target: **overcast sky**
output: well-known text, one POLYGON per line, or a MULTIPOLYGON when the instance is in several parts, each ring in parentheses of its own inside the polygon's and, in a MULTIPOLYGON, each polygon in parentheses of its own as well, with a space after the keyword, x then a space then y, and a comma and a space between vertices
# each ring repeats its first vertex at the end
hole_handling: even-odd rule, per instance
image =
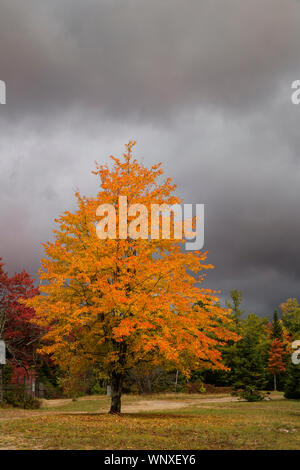
POLYGON ((120 155, 128 139, 136 139, 135 156, 146 165, 161 161, 166 174, 178 185, 178 194, 188 203, 205 203, 205 247, 209 252, 208 261, 216 266, 208 275, 205 285, 222 290, 222 300, 233 287, 242 290, 246 312, 270 315, 275 307, 288 297, 300 297, 300 107, 291 103, 291 83, 300 78, 300 0, 50 0, 0 0, 0 78, 7 84, 7 105, 0 105, 0 253, 10 273, 24 268, 32 274, 36 273, 42 253, 41 243, 50 240, 55 218, 64 210, 74 208, 74 189, 78 188, 83 194, 94 195, 98 180, 91 174, 95 160, 106 163, 110 154, 120 155))

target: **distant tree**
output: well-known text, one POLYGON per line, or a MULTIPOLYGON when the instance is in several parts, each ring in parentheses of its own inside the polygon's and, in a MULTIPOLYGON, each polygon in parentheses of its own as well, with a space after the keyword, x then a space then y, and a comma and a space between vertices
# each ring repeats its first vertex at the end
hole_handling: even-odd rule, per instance
POLYGON ((236 289, 234 289, 230 291, 231 298, 231 302, 227 300, 226 301, 226 306, 232 310, 231 313, 231 317, 232 317, 237 327, 240 323, 241 318, 245 311, 240 309, 240 306, 242 302, 242 292, 236 289))
POLYGON ((20 303, 21 299, 28 299, 39 294, 38 289, 34 287, 34 283, 29 274, 25 270, 10 277, 3 269, 4 264, 0 262, 0 338, 5 341, 10 364, 15 367, 23 367, 25 370, 34 365, 36 357, 36 349, 38 341, 41 335, 41 328, 31 322, 35 315, 35 310, 31 307, 26 307, 24 304, 20 303))
POLYGON ((284 394, 285 398, 292 399, 300 399, 300 364, 297 365, 290 362, 289 366, 287 370, 287 376, 285 386, 284 394))
POLYGON ((274 311, 272 324, 271 337, 273 339, 278 339, 282 341, 283 337, 283 330, 281 322, 279 319, 277 310, 275 309, 274 311))
POLYGON ((272 342, 269 352, 268 365, 268 369, 271 374, 273 374, 274 380, 274 390, 277 391, 277 376, 286 370, 285 361, 284 362, 286 353, 284 349, 284 346, 282 342, 279 338, 275 337, 272 342))
POLYGON ((242 332, 241 334, 243 337, 249 334, 249 335, 253 336, 258 351, 266 367, 267 361, 269 344, 269 340, 267 335, 268 319, 260 317, 254 313, 250 313, 246 319, 242 323, 242 332))
POLYGON ((245 389, 262 390, 266 383, 266 377, 263 357, 261 353, 260 345, 257 336, 252 332, 248 331, 242 340, 237 343, 235 354, 232 358, 233 386, 236 390, 240 389, 245 390, 245 389))
POLYGON ((296 339, 298 335, 300 338, 300 307, 297 298, 289 298, 284 302, 280 306, 282 313, 282 317, 281 315, 283 325, 285 326, 291 336, 296 339))

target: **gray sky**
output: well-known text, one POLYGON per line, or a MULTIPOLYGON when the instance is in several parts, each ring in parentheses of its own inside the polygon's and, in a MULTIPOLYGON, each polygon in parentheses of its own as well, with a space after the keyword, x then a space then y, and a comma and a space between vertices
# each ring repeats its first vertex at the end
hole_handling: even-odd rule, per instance
POLYGON ((0 105, 0 212, 1 216, 0 253, 11 273, 26 268, 32 275, 37 271, 42 253, 41 243, 50 240, 55 218, 63 211, 74 207, 74 188, 89 196, 95 193, 97 181, 91 173, 95 161, 106 162, 110 154, 120 155, 129 139, 137 139, 135 156, 146 164, 162 161, 166 175, 171 176, 178 186, 178 194, 188 203, 205 203, 205 248, 209 250, 208 261, 216 265, 214 271, 207 274, 206 286, 221 289, 223 297, 233 288, 242 289, 245 309, 260 314, 271 314, 274 308, 288 297, 300 297, 300 186, 300 107, 291 103, 291 83, 300 78, 300 1, 292 0, 128 0, 0 0, 0 78, 7 84, 7 105, 0 105))

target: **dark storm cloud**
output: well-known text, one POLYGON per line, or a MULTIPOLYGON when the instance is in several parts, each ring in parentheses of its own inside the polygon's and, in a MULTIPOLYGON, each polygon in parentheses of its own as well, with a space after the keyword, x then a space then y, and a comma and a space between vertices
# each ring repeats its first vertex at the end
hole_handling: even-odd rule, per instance
POLYGON ((54 0, 50 2, 39 2, 31 0, 1 0, 0 39, 1 70, 9 85, 9 102, 18 108, 18 113, 58 111, 74 104, 91 107, 113 117, 127 118, 131 115, 157 118, 171 116, 178 111, 203 106, 247 110, 273 97, 282 79, 299 67, 299 5, 297 1, 262 0, 243 1, 239 0, 215 1, 190 0, 187 5, 183 0, 139 1, 54 0))
POLYGON ((85 194, 94 194, 96 187, 95 177, 90 175, 94 160, 105 161, 110 153, 120 154, 129 137, 139 140, 135 155, 146 164, 162 161, 167 174, 172 176, 186 202, 206 203, 205 247, 209 250, 209 261, 215 264, 215 270, 208 273, 207 285, 220 288, 225 297, 234 286, 244 291, 247 309, 267 314, 288 296, 299 296, 300 267, 299 160, 300 139, 299 132, 300 106, 291 105, 291 82, 300 78, 300 2, 272 0, 182 1, 101 1, 55 0, 50 2, 0 0, 0 78, 7 82, 7 105, 0 107, 0 170, 1 254, 11 271, 25 268, 36 273, 42 251, 40 243, 48 240, 54 227, 53 220, 61 211, 74 207, 73 191, 77 186, 85 194))

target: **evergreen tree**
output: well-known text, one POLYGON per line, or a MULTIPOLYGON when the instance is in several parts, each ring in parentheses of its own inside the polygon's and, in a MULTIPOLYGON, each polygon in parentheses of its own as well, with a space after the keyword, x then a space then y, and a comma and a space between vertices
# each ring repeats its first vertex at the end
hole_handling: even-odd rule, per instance
POLYGON ((288 368, 287 372, 287 376, 284 393, 285 398, 292 399, 300 399, 300 364, 296 365, 291 362, 288 368))
POLYGON ((234 321, 235 325, 235 330, 239 330, 240 328, 241 317, 245 311, 240 309, 240 306, 242 302, 242 292, 236 289, 234 289, 230 291, 231 298, 231 302, 230 302, 226 300, 226 306, 232 310, 231 312, 231 316, 234 321))
POLYGON ((244 389, 262 390, 266 383, 264 363, 260 348, 256 336, 250 332, 247 332, 244 338, 236 344, 236 353, 232 360, 233 382, 234 389, 244 389))
POLYGON ((277 310, 275 308, 273 316, 272 329, 271 335, 272 339, 277 339, 282 340, 283 338, 283 330, 281 322, 279 319, 277 310))

